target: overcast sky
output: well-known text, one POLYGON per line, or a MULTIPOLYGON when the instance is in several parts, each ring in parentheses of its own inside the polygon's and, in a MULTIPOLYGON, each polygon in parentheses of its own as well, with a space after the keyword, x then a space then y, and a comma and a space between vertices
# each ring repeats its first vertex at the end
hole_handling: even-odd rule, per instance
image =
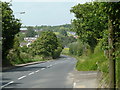
MULTIPOLYGON (((89 0, 12 0, 12 8, 14 12, 15 17, 21 19, 22 24, 23 22, 23 26, 25 25, 29 26, 33 25, 31 26, 40 25, 52 25, 52 26, 65 24, 69 24, 71 23, 71 19, 75 18, 74 17, 74 15, 70 13, 70 11, 71 7, 72 7, 78 3, 85 3, 87 1, 91 1, 89 0), (25 14, 20 14, 20 12, 25 12, 25 14)), ((8 1, 8 2, 11 0, 1 0, 4 1, 8 1)))

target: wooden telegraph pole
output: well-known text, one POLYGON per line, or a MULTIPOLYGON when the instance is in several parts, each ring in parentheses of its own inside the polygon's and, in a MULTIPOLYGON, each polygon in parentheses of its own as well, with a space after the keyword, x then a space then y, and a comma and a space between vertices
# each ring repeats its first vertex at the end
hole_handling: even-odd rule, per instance
POLYGON ((109 35, 108 39, 109 47, 109 79, 110 77, 109 81, 110 79, 109 83, 109 87, 112 88, 116 88, 116 73, 115 75, 116 71, 115 73, 116 70, 115 65, 116 67, 115 62, 116 64, 115 60, 115 56, 113 55, 115 51, 114 40, 114 35, 115 35, 113 23, 113 20, 110 15, 108 21, 109 19, 109 28, 108 26, 109 30, 109 35))

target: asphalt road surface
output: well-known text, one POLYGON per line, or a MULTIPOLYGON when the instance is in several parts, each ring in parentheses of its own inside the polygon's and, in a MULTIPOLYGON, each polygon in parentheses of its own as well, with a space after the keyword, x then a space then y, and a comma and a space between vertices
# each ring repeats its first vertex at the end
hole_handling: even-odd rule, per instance
POLYGON ((73 86, 73 81, 74 83, 72 76, 72 72, 74 71, 75 65, 77 61, 76 62, 75 58, 70 57, 66 56, 61 56, 61 58, 55 60, 49 61, 42 63, 31 65, 26 66, 22 67, 9 70, 2 73, 2 84, 1 88, 72 88, 73 86))

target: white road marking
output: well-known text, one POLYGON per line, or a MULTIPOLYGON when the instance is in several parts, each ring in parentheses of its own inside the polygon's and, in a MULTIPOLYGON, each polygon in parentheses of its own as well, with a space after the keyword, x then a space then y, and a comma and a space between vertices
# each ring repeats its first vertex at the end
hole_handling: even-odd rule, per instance
POLYGON ((26 76, 27 75, 23 76, 17 79, 20 80, 26 77, 26 76))
POLYGON ((52 66, 51 64, 50 67, 52 66))
POLYGON ((0 87, 2 88, 9 85, 10 84, 14 83, 14 81, 12 81, 0 87))
POLYGON ((35 73, 33 72, 32 72, 27 75, 31 75, 35 73))
POLYGON ((42 70, 46 69, 44 68, 40 69, 42 70))
POLYGON ((76 84, 74 81, 73 86, 74 89, 76 85, 76 84))
POLYGON ((39 72, 39 70, 38 70, 34 72, 39 72))
POLYGON ((96 73, 90 73, 86 74, 79 74, 82 75, 89 75, 98 74, 96 73))

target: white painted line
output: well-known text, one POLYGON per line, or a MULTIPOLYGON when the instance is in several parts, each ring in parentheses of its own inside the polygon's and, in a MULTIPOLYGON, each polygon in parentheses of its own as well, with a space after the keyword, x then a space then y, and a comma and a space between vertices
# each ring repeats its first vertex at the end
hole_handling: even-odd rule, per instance
POLYGON ((79 74, 82 75, 89 75, 98 74, 96 73, 90 73, 86 74, 79 74))
POLYGON ((38 70, 34 72, 39 72, 39 70, 38 70))
POLYGON ((17 79, 20 80, 26 77, 26 76, 27 75, 23 76, 17 79))
POLYGON ((46 69, 44 68, 40 69, 42 70, 46 69))
POLYGON ((2 88, 9 85, 10 84, 14 83, 14 81, 12 81, 0 87, 2 88))
POLYGON ((51 64, 50 67, 52 66, 51 64))
POLYGON ((31 75, 35 73, 33 72, 32 72, 27 75, 31 75))
POLYGON ((73 86, 74 89, 76 85, 76 84, 74 81, 73 86))

